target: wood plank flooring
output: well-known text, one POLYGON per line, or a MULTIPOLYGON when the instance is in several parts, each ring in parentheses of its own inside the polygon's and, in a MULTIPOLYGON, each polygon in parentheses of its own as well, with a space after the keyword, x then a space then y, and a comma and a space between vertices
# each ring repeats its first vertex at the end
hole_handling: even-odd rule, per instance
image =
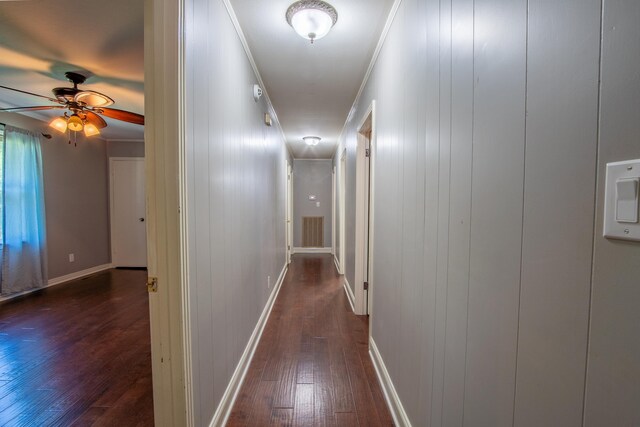
POLYGON ((99 274, 0 303, 0 426, 153 426, 153 421, 148 296, 146 290, 146 270, 110 270, 99 274))
POLYGON ((368 354, 368 317, 354 316, 342 288, 342 278, 337 275, 331 254, 296 254, 293 259, 232 412, 227 426, 360 426, 364 427, 391 426, 393 422, 385 401, 368 354))

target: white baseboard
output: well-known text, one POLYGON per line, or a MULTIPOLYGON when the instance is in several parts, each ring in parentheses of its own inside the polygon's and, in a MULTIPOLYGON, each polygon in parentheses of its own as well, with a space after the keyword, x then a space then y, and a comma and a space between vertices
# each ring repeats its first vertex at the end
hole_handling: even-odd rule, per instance
POLYGON ((226 425, 244 380, 265 326, 285 277, 289 265, 286 262, 264 308, 262 313, 236 368, 218 407, 209 425, 211 427, 221 427, 226 425))
POLYGON ((53 286, 62 283, 88 276, 99 272, 113 268, 113 264, 109 263, 93 267, 83 270, 54 278, 48 280, 48 286, 53 286))
POLYGON ((400 427, 411 427, 411 424, 393 384, 382 358, 372 337, 370 337, 369 344, 369 353, 386 400, 393 418, 395 426, 400 427))
POLYGON ((352 310, 355 314, 355 306, 354 304, 355 300, 355 296, 349 284, 348 280, 344 276, 344 282, 343 286, 348 300, 352 310))
POLYGON ((341 272, 338 260, 334 253, 333 259, 336 267, 336 271, 337 269, 338 274, 341 274, 341 272))
POLYGON ((109 263, 93 267, 83 270, 54 278, 48 280, 47 285, 39 288, 30 289, 22 292, 0 297, 0 301, 9 300, 21 296, 26 295, 33 292, 51 287, 74 280, 81 278, 106 270, 113 268, 113 265, 109 263))
POLYGON ((294 247, 292 253, 327 253, 331 254, 332 248, 330 247, 316 248, 298 247, 294 247))

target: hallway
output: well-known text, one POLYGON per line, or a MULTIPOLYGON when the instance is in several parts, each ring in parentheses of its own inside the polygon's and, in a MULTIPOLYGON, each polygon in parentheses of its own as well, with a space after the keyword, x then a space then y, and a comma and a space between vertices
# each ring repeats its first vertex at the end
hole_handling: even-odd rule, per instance
POLYGON ((368 326, 366 317, 353 315, 342 285, 343 280, 336 272, 331 254, 297 254, 293 258, 229 420, 227 426, 258 426, 271 425, 300 426, 313 425, 336 426, 389 426, 393 423, 368 354, 368 326))

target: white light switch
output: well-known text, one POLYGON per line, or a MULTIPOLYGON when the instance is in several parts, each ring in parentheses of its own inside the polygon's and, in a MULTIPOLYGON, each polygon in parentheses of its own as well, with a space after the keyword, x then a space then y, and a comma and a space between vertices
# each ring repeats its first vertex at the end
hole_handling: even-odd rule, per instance
POLYGON ((605 237, 610 238, 636 241, 640 241, 639 205, 640 187, 640 159, 636 160, 608 163, 606 170, 604 222, 603 233, 605 237))
POLYGON ((640 180, 637 178, 625 179, 619 179, 616 183, 616 222, 637 223, 638 221, 638 185, 640 180))

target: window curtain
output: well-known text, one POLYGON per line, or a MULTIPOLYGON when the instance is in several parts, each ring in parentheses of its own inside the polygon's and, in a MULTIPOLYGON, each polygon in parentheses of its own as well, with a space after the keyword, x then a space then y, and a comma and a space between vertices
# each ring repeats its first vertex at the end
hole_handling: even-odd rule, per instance
POLYGON ((0 280, 0 288, 2 296, 45 286, 47 282, 47 267, 44 192, 42 174, 42 157, 38 135, 21 129, 6 126, 3 146, 4 158, 2 188, 3 235, 1 253, 2 265, 0 280))

